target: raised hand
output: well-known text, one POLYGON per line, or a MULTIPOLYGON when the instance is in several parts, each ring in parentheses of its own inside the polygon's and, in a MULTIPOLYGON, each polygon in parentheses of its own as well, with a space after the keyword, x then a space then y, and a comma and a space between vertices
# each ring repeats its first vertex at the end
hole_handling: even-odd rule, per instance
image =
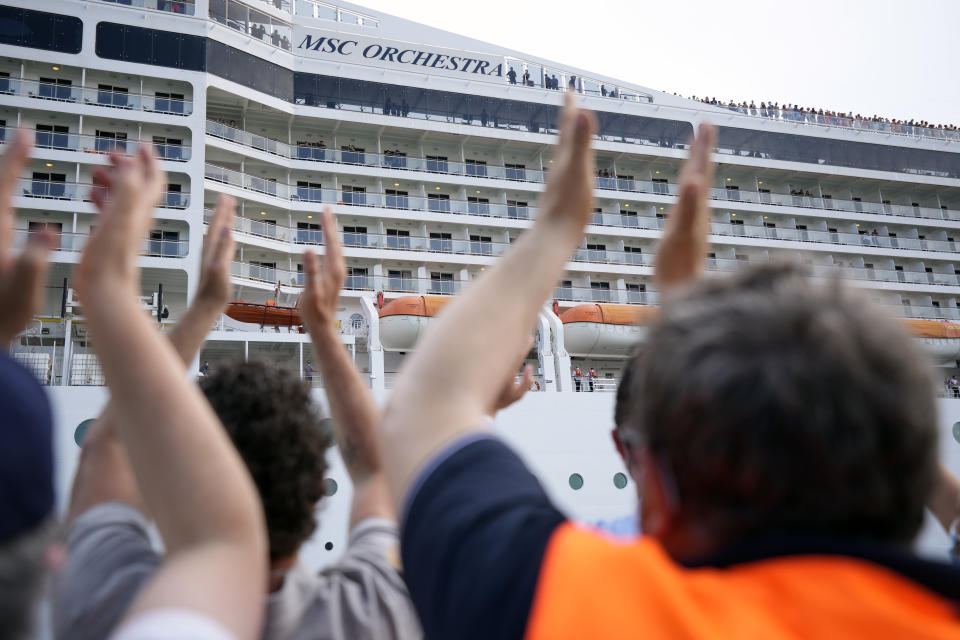
POLYGON ((191 303, 168 334, 171 343, 185 364, 189 364, 200 349, 209 331, 230 299, 232 290, 230 267, 233 256, 235 243, 232 234, 232 226, 235 213, 235 199, 229 196, 221 195, 210 223, 204 243, 198 290, 191 303))
POLYGON ((345 279, 346 269, 333 215, 329 207, 326 207, 320 216, 326 250, 321 271, 318 256, 312 251, 305 252, 303 260, 304 264, 305 282, 304 291, 299 304, 303 322, 312 336, 321 331, 334 329, 338 298, 345 279))
POLYGON ((679 196, 668 217, 664 234, 658 246, 655 261, 655 277, 661 291, 666 291, 698 277, 702 273, 707 250, 707 238, 709 231, 710 211, 707 201, 707 193, 712 182, 714 169, 710 154, 715 145, 715 127, 705 123, 700 125, 696 138, 691 145, 689 157, 682 169, 679 178, 679 196))
POLYGON ((304 256, 305 288, 299 304, 301 317, 309 333, 327 394, 334 434, 342 458, 354 486, 350 517, 350 528, 368 517, 395 518, 376 434, 380 412, 366 382, 360 375, 342 342, 335 325, 338 298, 345 278, 346 269, 332 211, 327 206, 320 216, 326 248, 322 270, 316 254, 309 250, 304 256))
POLYGON ((94 188, 91 193, 91 199, 99 210, 98 224, 88 243, 76 273, 77 288, 85 304, 109 303, 109 298, 134 296, 138 285, 137 255, 150 226, 153 208, 158 202, 167 179, 154 157, 150 145, 142 143, 132 158, 111 152, 109 167, 98 168, 93 175, 94 188))
POLYGON ((6 345, 23 329, 40 308, 43 298, 43 285, 49 267, 48 254, 54 243, 53 235, 46 231, 39 234, 30 234, 27 246, 20 255, 15 257, 12 252, 14 212, 11 203, 18 180, 27 160, 31 144, 27 135, 22 130, 17 133, 0 160, 0 344, 6 345))
POLYGON ((230 267, 234 252, 235 242, 231 232, 235 215, 236 202, 232 196, 222 194, 219 198, 205 238, 202 257, 199 284, 194 304, 203 303, 222 310, 229 300, 233 289, 230 276, 230 267))
POLYGON ((565 97, 565 107, 561 115, 560 136, 554 161, 536 220, 538 224, 547 224, 566 232, 578 242, 592 210, 594 179, 594 156, 589 149, 592 136, 596 128, 595 118, 592 113, 578 108, 572 95, 568 92, 565 97))

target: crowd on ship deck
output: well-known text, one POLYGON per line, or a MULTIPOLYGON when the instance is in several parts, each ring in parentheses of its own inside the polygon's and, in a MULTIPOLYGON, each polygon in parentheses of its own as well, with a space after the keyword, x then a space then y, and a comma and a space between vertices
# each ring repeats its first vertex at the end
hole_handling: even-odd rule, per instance
POLYGON ((695 95, 688 98, 692 100, 728 109, 745 115, 821 124, 862 128, 865 123, 874 123, 888 126, 892 132, 911 134, 915 128, 952 132, 958 131, 958 126, 950 124, 934 124, 926 120, 912 119, 893 119, 875 115, 865 116, 858 113, 827 110, 822 108, 804 107, 796 104, 760 101, 759 107, 755 101, 745 102, 721 101, 714 97, 699 97, 695 95))
MULTIPOLYGON (((95 169, 90 197, 99 219, 70 278, 83 304, 85 327, 110 391, 99 417, 75 439, 83 446, 63 513, 58 513, 54 476, 54 411, 38 380, 11 357, 0 353, 0 624, 4 638, 29 638, 45 591, 56 640, 255 640, 390 638, 486 639, 807 637, 960 638, 960 565, 960 494, 960 481, 938 461, 935 387, 930 364, 902 327, 853 287, 813 280, 800 264, 752 266, 728 277, 704 277, 716 131, 704 123, 691 142, 653 268, 665 304, 622 369, 612 414, 593 416, 612 431, 539 424, 594 451, 589 439, 602 438, 623 464, 613 483, 636 494, 635 534, 623 540, 570 519, 493 424, 534 384, 528 355, 545 302, 580 243, 593 208, 595 118, 567 95, 553 167, 535 223, 438 317, 396 374, 391 395, 381 407, 341 341, 335 324, 347 270, 331 209, 321 214, 325 253, 304 252, 300 316, 313 353, 300 374, 257 359, 227 364, 188 377, 208 332, 232 297, 234 199, 221 195, 205 234, 195 295, 170 331, 162 332, 141 307, 139 252, 167 180, 148 143, 95 169), (336 487, 326 451, 335 444, 351 485, 345 549, 321 572, 299 558, 336 487), (928 509, 951 537, 953 549, 940 560, 923 559, 910 550, 928 509), (322 414, 311 393, 312 378, 322 379, 329 415, 322 414)), ((13 344, 40 310, 54 238, 45 232, 18 252, 12 248, 15 184, 28 165, 31 143, 22 131, 7 143, 0 165, 0 343, 13 344)), ((595 390, 596 370, 572 370, 578 391, 595 390)), ((539 395, 564 411, 570 397, 539 395)), ((70 395, 63 394, 58 414, 71 414, 70 395)), ((569 486, 579 490, 586 479, 573 473, 569 486)))

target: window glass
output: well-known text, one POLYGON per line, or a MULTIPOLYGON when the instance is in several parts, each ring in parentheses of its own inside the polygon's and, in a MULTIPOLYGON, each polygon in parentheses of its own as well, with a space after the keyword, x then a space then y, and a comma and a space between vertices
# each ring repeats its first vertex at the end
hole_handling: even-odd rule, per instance
POLYGON ((960 154, 839 140, 726 127, 719 127, 717 145, 720 152, 732 155, 841 166, 954 178, 960 177, 960 154))
POLYGON ((54 39, 52 45, 54 50, 70 53, 80 53, 82 46, 82 22, 77 18, 70 16, 62 16, 58 15, 55 19, 54 28, 54 39))
POLYGON ((54 48, 54 36, 56 15, 49 13, 25 10, 23 17, 23 21, 26 28, 26 38, 23 43, 45 49, 50 49, 54 48))
POLYGON ((82 22, 79 18, 15 7, 0 6, 0 43, 70 53, 79 53, 81 49, 82 31, 82 22))
POLYGON ((111 23, 102 22, 97 25, 95 51, 97 56, 104 58, 117 60, 122 59, 124 46, 123 30, 123 26, 111 23))
POLYGON ((153 57, 153 43, 155 39, 155 35, 152 30, 142 29, 130 26, 123 27, 123 60, 131 62, 150 64, 154 64, 153 57))
POLYGON ((185 70, 198 71, 202 71, 206 68, 205 64, 206 38, 188 35, 183 35, 180 39, 180 54, 178 67, 185 70))
POLYGON ((167 32, 158 32, 154 34, 152 58, 151 63, 156 65, 168 67, 179 67, 180 59, 180 45, 181 35, 167 32))
POLYGON ((227 0, 209 0, 209 16, 222 24, 227 24, 227 0))

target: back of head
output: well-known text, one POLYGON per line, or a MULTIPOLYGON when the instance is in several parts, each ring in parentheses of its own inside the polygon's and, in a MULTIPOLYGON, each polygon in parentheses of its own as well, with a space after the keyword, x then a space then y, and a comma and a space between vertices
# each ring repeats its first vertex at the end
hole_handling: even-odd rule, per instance
POLYGON ((675 481, 681 517, 715 536, 718 542, 756 534, 789 532, 900 543, 913 539, 922 524, 924 503, 933 485, 936 460, 936 415, 930 365, 900 325, 875 308, 862 295, 836 282, 815 285, 801 268, 787 265, 766 265, 728 278, 703 280, 666 302, 631 372, 630 409, 624 423, 675 481))
POLYGON ((323 482, 327 467, 325 454, 332 441, 329 433, 322 428, 320 418, 310 396, 310 389, 295 373, 264 361, 253 360, 225 365, 201 381, 200 386, 246 464, 261 496, 268 530, 271 560, 293 555, 302 543, 308 539, 316 528, 315 506, 323 494, 323 482))
POLYGON ((53 480, 54 464, 52 442, 53 429, 50 405, 44 391, 33 375, 4 354, 0 354, 0 484, 0 631, 0 636, 12 638, 29 637, 34 603, 42 583, 45 553, 50 537, 50 517, 53 511, 55 498, 53 480))

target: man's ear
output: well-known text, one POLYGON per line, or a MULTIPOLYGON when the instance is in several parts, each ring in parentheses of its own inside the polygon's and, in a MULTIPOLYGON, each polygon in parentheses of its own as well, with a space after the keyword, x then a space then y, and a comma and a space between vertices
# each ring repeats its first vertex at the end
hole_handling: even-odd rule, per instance
POLYGON ((643 533, 651 535, 662 541, 671 537, 678 521, 677 507, 670 496, 670 489, 664 484, 664 480, 659 472, 657 463, 652 453, 645 447, 639 447, 632 454, 639 457, 633 465, 638 471, 636 480, 638 495, 641 500, 641 524, 643 533))
POLYGON ((612 429, 610 433, 614 444, 619 456, 620 456, 623 461, 625 466, 629 468, 630 464, 628 457, 627 451, 618 433, 617 429, 612 429))

